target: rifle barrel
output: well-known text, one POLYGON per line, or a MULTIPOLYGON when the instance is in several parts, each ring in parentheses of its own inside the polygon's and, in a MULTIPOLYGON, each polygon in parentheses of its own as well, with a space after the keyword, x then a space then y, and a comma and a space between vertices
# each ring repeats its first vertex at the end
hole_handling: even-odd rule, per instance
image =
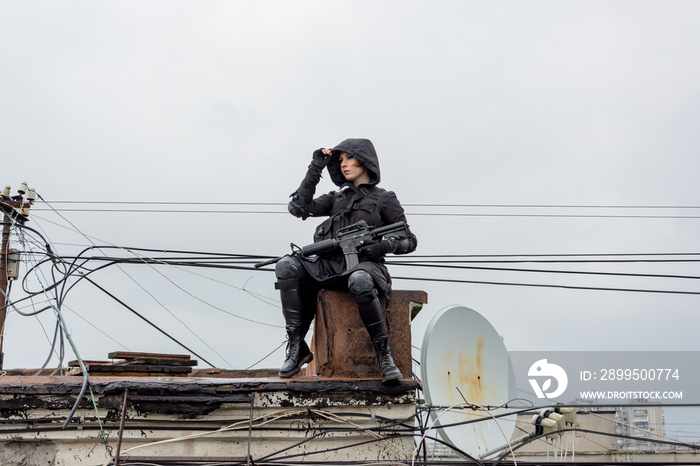
POLYGON ((272 259, 257 263, 254 266, 254 268, 258 268, 275 263, 279 261, 283 256, 275 258, 272 259))
POLYGON ((392 231, 399 229, 403 229, 407 228, 406 222, 398 222, 396 223, 376 228, 372 231, 379 236, 392 231))

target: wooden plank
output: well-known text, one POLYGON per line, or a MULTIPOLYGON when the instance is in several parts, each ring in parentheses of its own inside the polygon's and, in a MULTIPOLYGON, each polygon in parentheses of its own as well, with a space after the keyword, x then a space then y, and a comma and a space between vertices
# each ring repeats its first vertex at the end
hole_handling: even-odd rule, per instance
MULTIPOLYGON (((102 360, 83 360, 84 364, 89 365, 151 365, 174 366, 198 366, 198 360, 183 360, 154 358, 139 358, 141 359, 126 360, 125 359, 108 361, 102 360)), ((68 367, 79 367, 78 360, 68 361, 68 367)))
POLYGON ((172 359, 152 358, 137 358, 139 359, 122 360, 114 364, 122 364, 136 365, 140 364, 155 365, 180 366, 198 366, 198 360, 176 360, 172 359))
POLYGON ((246 463, 247 458, 243 457, 228 457, 206 456, 140 456, 127 455, 123 456, 120 456, 119 460, 137 463, 155 463, 159 462, 174 463, 198 463, 202 462, 207 464, 215 462, 228 463, 246 463))
POLYGON ((113 365, 109 364, 105 365, 93 365, 88 365, 88 371, 90 372, 94 371, 105 372, 150 372, 173 373, 188 373, 192 371, 191 367, 187 366, 148 365, 113 365))
MULTIPOLYGON (((117 364, 121 362, 122 361, 114 361, 92 360, 83 360, 83 363, 87 365, 94 364, 102 364, 106 365, 111 364, 117 364)), ((73 360, 68 362, 68 367, 79 367, 79 363, 77 360, 73 360)))
POLYGON ((151 358, 175 360, 190 360, 190 355, 172 354, 153 353, 133 352, 116 351, 108 354, 108 358, 113 359, 130 359, 147 358, 151 358))
MULTIPOLYGON (((154 372, 108 372, 90 371, 90 377, 118 377, 122 378, 129 377, 145 377, 143 378, 152 377, 187 377, 190 375, 186 373, 176 373, 154 372)), ((79 374, 68 374, 71 375, 82 375, 78 373, 79 374)))

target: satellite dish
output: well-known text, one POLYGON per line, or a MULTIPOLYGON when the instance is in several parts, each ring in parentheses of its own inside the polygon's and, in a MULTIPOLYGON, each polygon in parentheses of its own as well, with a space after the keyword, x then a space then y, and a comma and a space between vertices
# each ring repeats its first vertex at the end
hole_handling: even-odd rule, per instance
MULTIPOLYGON (((504 408, 494 409, 516 398, 517 390, 514 373, 506 348, 497 332, 483 316, 471 309, 460 306, 451 306, 443 309, 434 316, 427 328, 424 336, 420 358, 423 387, 426 400, 430 405, 448 408, 455 405, 464 406, 468 403, 492 408, 491 412, 495 417, 511 411, 504 408)), ((498 424, 484 410, 460 409, 431 411, 435 426, 446 426, 438 431, 442 438, 451 445, 475 458, 510 441, 515 427, 514 418, 497 417, 498 424)))

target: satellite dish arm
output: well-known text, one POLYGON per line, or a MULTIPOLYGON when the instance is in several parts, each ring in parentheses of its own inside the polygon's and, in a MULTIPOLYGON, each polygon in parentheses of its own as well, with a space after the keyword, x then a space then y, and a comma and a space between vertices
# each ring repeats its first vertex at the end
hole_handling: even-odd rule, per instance
POLYGON ((499 447, 494 448, 480 455, 478 459, 484 459, 495 454, 500 452, 507 448, 509 448, 513 446, 538 436, 539 434, 536 432, 532 432, 532 433, 511 441, 499 447))

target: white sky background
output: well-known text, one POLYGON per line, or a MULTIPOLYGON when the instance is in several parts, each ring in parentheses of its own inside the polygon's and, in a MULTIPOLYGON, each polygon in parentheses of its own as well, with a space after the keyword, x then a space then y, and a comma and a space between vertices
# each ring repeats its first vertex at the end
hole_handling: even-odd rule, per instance
MULTIPOLYGON (((141 2, 0 2, 0 151, 3 163, 1 183, 16 186, 25 180, 48 201, 286 202, 300 182, 314 149, 331 146, 348 137, 370 137, 380 156, 383 187, 394 190, 404 204, 473 204, 698 206, 700 96, 700 3, 689 1, 568 2, 359 1, 141 2)), ((448 304, 459 304, 478 310, 496 327, 509 350, 697 350, 700 296, 565 290, 396 280, 394 289, 424 289, 430 300, 415 323, 414 340, 418 346, 430 317, 448 304)), ((527 209, 406 207, 410 225, 419 238, 418 254, 522 254, 699 252, 700 219, 491 217, 418 215, 428 213, 663 215, 699 216, 700 209, 527 209)), ((253 298, 240 287, 276 300, 272 272, 193 270, 206 278, 179 270, 132 265, 95 274, 99 283, 220 367, 247 368, 283 342, 283 330, 244 321, 215 308, 273 325, 284 325, 279 307, 253 298)), ((115 213, 62 211, 63 215, 97 244, 268 255, 284 255, 290 242, 310 243, 315 220, 303 222, 287 214, 115 213)), ((184 352, 88 284, 82 282, 70 292, 64 304, 118 341, 120 346, 64 308, 64 314, 83 359, 104 359, 111 350, 184 352)), ((700 291, 697 281, 392 268, 393 275, 458 279, 700 291)), ((39 367, 50 349, 40 323, 52 333, 52 315, 24 319, 11 311, 5 327, 5 367, 39 367)), ((42 229, 60 254, 72 255, 87 239, 58 225, 72 227, 37 202, 29 226, 42 229)), ((697 263, 681 265, 588 265, 587 270, 700 275, 697 263)), ((284 357, 282 348, 258 367, 278 367, 284 357)), ((335 188, 326 175, 316 193, 335 188)), ((212 210, 206 206, 175 206, 183 209, 212 210)), ((556 263, 555 270, 584 268, 556 263)), ((283 212, 282 206, 253 209, 283 212)))

